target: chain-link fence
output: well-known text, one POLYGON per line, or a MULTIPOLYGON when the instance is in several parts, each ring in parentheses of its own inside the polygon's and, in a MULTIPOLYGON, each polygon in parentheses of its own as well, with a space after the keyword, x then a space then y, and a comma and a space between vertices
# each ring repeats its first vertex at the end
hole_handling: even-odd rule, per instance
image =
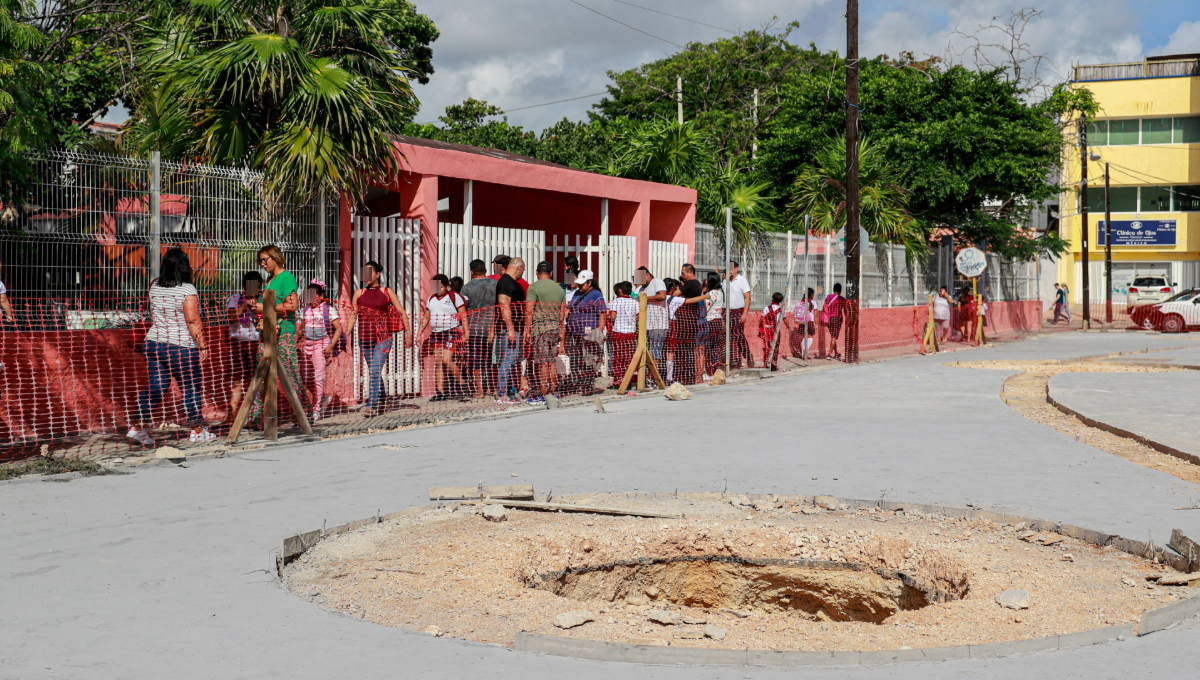
POLYGON ((13 297, 28 301, 52 302, 66 308, 100 308, 116 298, 145 296, 157 255, 177 246, 187 251, 195 272, 197 289, 209 293, 240 291, 243 272, 257 268, 254 255, 261 246, 276 243, 287 258, 287 267, 301 280, 336 271, 338 207, 336 200, 300 205, 270 199, 265 190, 263 173, 250 170, 67 151, 46 151, 32 157, 37 172, 34 187, 21 211, 10 205, 0 220, 0 275, 13 297))
MULTIPOLYGON (((819 296, 829 293, 835 283, 845 283, 846 259, 839 241, 832 237, 811 235, 806 244, 803 233, 773 233, 754 233, 745 246, 733 248, 731 254, 752 288, 752 300, 756 307, 767 304, 773 292, 787 293, 789 282, 792 300, 798 299, 805 288, 812 287, 819 296)), ((935 245, 928 255, 909 261, 903 246, 865 243, 860 266, 860 307, 865 308, 891 308, 925 304, 928 295, 944 284, 953 292, 971 286, 954 269, 952 248, 935 245)), ((1033 300, 1038 296, 1035 263, 1015 261, 988 254, 989 267, 981 282, 988 301, 1007 302, 1033 300)), ((697 224, 695 265, 700 272, 724 268, 725 259, 723 233, 711 225, 697 224)))

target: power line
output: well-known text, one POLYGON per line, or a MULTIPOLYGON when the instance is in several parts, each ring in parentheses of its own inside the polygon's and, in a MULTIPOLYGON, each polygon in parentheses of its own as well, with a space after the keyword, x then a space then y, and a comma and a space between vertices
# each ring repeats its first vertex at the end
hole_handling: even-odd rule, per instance
POLYGON ((512 112, 541 107, 561 103, 601 96, 608 94, 607 92, 600 92, 602 93, 597 93, 564 99, 549 102, 509 109, 508 109, 499 113, 506 114, 512 112))
POLYGON ((571 3, 628 28, 635 31, 685 50, 685 46, 666 39, 643 30, 614 18, 585 5, 575 0, 567 0, 571 3))
POLYGON ((698 21, 681 16, 668 13, 621 0, 612 0, 615 2, 647 11, 674 18, 700 25, 720 30, 732 34, 736 34, 736 31, 718 26, 698 21))

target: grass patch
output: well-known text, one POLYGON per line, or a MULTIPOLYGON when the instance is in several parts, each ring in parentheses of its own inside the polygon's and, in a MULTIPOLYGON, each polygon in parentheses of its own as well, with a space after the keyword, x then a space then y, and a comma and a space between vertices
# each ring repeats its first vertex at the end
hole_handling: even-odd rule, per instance
POLYGON ((39 456, 17 463, 0 465, 0 481, 8 480, 31 475, 51 475, 72 472, 82 472, 86 476, 111 474, 111 471, 89 460, 74 458, 55 458, 39 456))

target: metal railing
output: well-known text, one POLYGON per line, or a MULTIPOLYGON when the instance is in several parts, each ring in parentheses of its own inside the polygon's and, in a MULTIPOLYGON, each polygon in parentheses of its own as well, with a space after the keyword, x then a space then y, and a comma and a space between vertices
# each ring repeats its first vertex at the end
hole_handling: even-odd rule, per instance
POLYGON ((1073 82, 1169 77, 1200 76, 1200 59, 1196 58, 1162 60, 1090 65, 1078 65, 1073 67, 1073 82))
POLYGON ((196 277, 195 285, 203 292, 239 290, 243 272, 257 268, 254 255, 261 246, 274 243, 284 252, 288 267, 301 280, 327 274, 325 281, 336 285, 338 209, 337 200, 302 205, 270 200, 265 191, 263 173, 244 169, 55 150, 30 156, 37 171, 34 186, 26 200, 24 214, 8 210, 0 224, 0 279, 20 298, 78 299, 83 306, 116 296, 142 294, 147 288, 159 254, 172 247, 181 247, 189 254, 196 277))

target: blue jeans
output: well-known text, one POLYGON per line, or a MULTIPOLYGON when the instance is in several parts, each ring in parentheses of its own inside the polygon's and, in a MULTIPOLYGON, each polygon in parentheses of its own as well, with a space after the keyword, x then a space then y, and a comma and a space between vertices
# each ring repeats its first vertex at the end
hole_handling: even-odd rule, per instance
POLYGON ((516 339, 515 343, 508 343, 507 332, 499 334, 497 339, 500 344, 501 356, 498 372, 498 396, 503 397, 507 395, 516 395, 518 391, 517 385, 509 385, 513 378, 513 367, 521 358, 523 345, 521 334, 516 332, 516 339))
POLYGON ((367 359, 369 367, 369 395, 367 406, 372 409, 376 408, 383 388, 382 371, 388 355, 393 345, 393 337, 374 343, 363 343, 363 354, 367 359))
POLYGON ((666 329, 651 329, 647 331, 648 344, 651 356, 656 362, 662 362, 665 358, 665 347, 669 331, 666 329))
POLYGON ((144 344, 143 353, 146 359, 149 379, 147 388, 140 393, 138 401, 138 419, 146 426, 150 421, 151 413, 161 402, 173 378, 179 385, 189 427, 196 427, 204 424, 201 401, 201 370, 198 349, 147 340, 144 344))

